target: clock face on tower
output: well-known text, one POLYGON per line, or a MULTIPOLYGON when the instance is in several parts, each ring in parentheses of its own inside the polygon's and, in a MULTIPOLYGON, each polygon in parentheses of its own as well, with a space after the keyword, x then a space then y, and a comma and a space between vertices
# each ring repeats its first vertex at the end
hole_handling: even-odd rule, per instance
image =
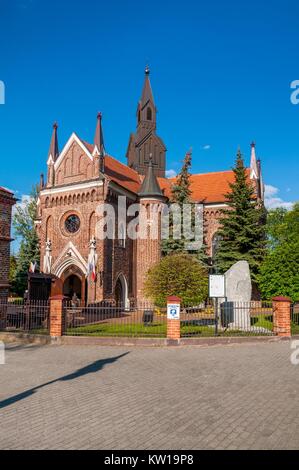
POLYGON ((70 214, 65 221, 65 228, 68 233, 72 234, 77 233, 80 227, 80 221, 79 217, 75 214, 70 214))

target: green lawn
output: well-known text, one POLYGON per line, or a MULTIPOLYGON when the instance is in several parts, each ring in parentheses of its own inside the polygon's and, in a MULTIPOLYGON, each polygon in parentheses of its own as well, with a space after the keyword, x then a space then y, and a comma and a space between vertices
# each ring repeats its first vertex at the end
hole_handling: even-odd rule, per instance
POLYGON ((264 314, 266 315, 260 315, 253 317, 251 317, 251 325, 255 327, 260 327, 268 329, 272 331, 273 329, 273 316, 268 314, 264 314))
MULTIPOLYGON (((161 323, 156 323, 146 326, 141 323, 129 324, 113 323, 103 323, 72 328, 67 328, 67 335, 98 336, 114 336, 137 337, 166 337, 166 322, 161 323)), ((215 335, 215 331, 214 326, 203 326, 189 323, 191 324, 181 325, 181 333, 182 337, 191 336, 189 337, 196 336, 207 337, 215 335)), ((260 334, 266 334, 268 333, 250 332, 235 330, 222 331, 220 329, 219 334, 222 336, 244 336, 260 334)), ((254 326, 267 328, 272 331, 272 322, 264 318, 259 317, 253 322, 254 326)))
POLYGON ((101 323, 99 324, 89 325, 73 328, 67 328, 67 335, 71 335, 98 336, 130 336, 132 337, 145 336, 166 337, 166 323, 157 324, 157 323, 146 326, 142 323, 130 324, 123 324, 101 323))

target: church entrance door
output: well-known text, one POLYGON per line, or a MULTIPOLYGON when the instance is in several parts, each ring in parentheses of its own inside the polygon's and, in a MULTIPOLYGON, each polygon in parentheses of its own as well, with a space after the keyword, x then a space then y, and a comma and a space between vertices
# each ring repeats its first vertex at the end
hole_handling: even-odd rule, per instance
POLYGON ((118 305, 123 303, 123 289, 122 284, 120 279, 118 277, 117 283, 116 281, 115 292, 115 299, 118 305))
POLYGON ((82 282, 80 278, 76 275, 72 274, 66 278, 63 285, 63 294, 70 299, 72 299, 73 295, 76 294, 77 298, 81 300, 82 298, 82 282))

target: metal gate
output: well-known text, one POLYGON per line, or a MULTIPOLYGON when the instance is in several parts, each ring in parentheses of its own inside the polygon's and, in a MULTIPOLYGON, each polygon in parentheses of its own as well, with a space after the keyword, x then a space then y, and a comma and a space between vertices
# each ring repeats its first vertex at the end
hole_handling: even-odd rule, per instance
POLYGON ((291 331, 292 335, 298 335, 299 333, 299 302, 296 302, 292 304, 291 309, 291 331))

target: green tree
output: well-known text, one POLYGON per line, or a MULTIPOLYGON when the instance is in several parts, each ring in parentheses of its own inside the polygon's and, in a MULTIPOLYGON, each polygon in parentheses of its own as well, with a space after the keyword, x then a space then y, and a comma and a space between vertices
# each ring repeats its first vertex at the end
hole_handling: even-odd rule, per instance
POLYGON ((269 249, 273 248, 279 244, 286 214, 287 214, 287 209, 283 208, 277 208, 277 209, 269 211, 267 217, 266 231, 267 235, 267 239, 269 249))
POLYGON ((259 280, 259 287, 264 299, 271 299, 273 296, 280 295, 290 296, 294 301, 299 301, 299 203, 296 203, 291 211, 279 208, 269 212, 267 225, 268 247, 268 253, 262 265, 259 280))
POLYGON ((39 267, 39 259, 40 255, 39 250, 39 242, 35 227, 35 221, 37 217, 37 210, 38 188, 36 185, 33 189, 29 198, 21 204, 17 205, 13 221, 13 225, 15 233, 21 239, 19 252, 17 258, 17 263, 15 275, 15 290, 18 295, 23 295, 23 294, 27 287, 27 279, 29 267, 31 262, 36 262, 39 267))
POLYGON ((13 293, 15 293, 15 284, 17 265, 17 258, 16 256, 12 254, 10 257, 10 267, 9 274, 10 290, 13 293))
MULTIPOLYGON (((184 204, 190 203, 191 190, 190 187, 190 169, 192 161, 192 155, 189 151, 185 156, 182 168, 180 172, 176 177, 176 181, 173 185, 171 191, 171 196, 169 202, 171 204, 177 204, 180 206, 181 218, 184 204)), ((177 252, 185 252, 185 242, 184 238, 178 239, 173 237, 173 226, 174 222, 173 215, 170 211, 169 224, 169 238, 162 241, 162 251, 164 255, 165 255, 177 252)), ((182 223, 181 225, 181 234, 182 232, 182 223)))
MULTIPOLYGON (((195 204, 191 198, 192 194, 191 185, 191 175, 190 170, 192 163, 192 154, 190 150, 185 156, 181 171, 177 176, 176 181, 171 190, 170 204, 176 204, 180 207, 181 221, 181 239, 174 238, 173 233, 173 224, 174 224, 172 212, 170 210, 169 225, 169 239, 162 239, 162 253, 165 255, 176 253, 185 253, 196 254, 198 258, 203 264, 207 264, 207 258, 205 254, 205 247, 203 246, 198 250, 196 251, 188 249, 188 243, 194 241, 194 237, 193 236, 195 228, 195 204), (187 230, 187 224, 186 224, 184 233, 183 226, 184 219, 183 214, 183 209, 184 205, 189 205, 191 214, 191 220, 189 230, 187 230)), ((200 227, 201 231, 204 228, 200 227)))
POLYGON ((148 273, 145 283, 145 289, 146 295, 153 299, 158 306, 165 305, 167 296, 172 295, 179 296, 185 304, 193 304, 200 303, 206 300, 208 295, 208 277, 207 272, 196 256, 184 253, 175 253, 162 258, 160 262, 151 268, 148 273))
POLYGON ((242 260, 248 261, 250 268, 253 281, 257 281, 260 266, 265 256, 266 250, 266 237, 265 233, 266 211, 264 207, 254 196, 255 191, 252 182, 249 180, 240 149, 237 154, 236 164, 233 170, 234 171, 235 181, 230 184, 230 192, 226 196, 228 208, 222 210, 222 216, 220 220, 221 228, 218 233, 220 237, 220 241, 216 255, 216 267, 223 273, 228 269, 236 262, 242 260))

